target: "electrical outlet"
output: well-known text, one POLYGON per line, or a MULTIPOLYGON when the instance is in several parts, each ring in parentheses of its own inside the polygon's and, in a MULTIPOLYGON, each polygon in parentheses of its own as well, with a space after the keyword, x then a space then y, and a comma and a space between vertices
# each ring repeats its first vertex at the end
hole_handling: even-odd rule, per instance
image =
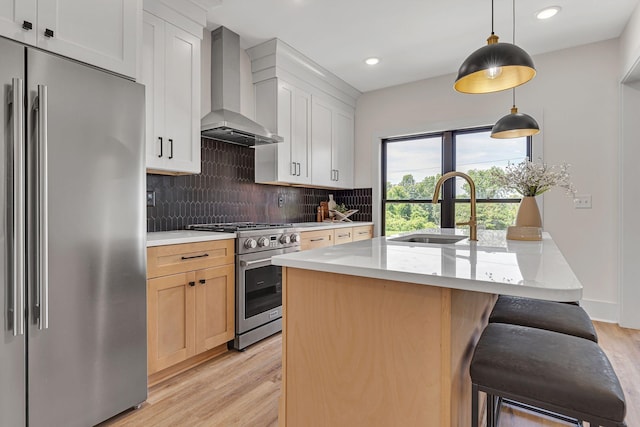
POLYGON ((278 195, 278 207, 281 208, 284 206, 284 196, 282 195, 278 195))
POLYGON ((577 209, 591 209, 592 207, 592 197, 589 193, 585 195, 576 195, 573 200, 574 202, 574 207, 577 209))
POLYGON ((156 198, 155 191, 152 191, 150 190, 146 192, 146 206, 149 207, 155 207, 156 205, 156 198))

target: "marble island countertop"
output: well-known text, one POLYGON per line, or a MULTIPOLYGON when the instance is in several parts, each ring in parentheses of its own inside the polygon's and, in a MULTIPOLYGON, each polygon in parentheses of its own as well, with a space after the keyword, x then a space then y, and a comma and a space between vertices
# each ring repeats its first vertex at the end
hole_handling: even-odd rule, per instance
MULTIPOLYGON (((451 288, 487 293, 504 294, 559 301, 578 301, 582 295, 582 286, 548 233, 543 233, 543 240, 535 242, 506 240, 506 231, 478 230, 478 242, 470 242, 467 238, 454 244, 423 244, 393 241, 394 236, 385 237, 272 257, 272 264, 303 269, 451 288)), ((464 230, 439 229, 420 231, 445 235, 463 235, 464 230)))

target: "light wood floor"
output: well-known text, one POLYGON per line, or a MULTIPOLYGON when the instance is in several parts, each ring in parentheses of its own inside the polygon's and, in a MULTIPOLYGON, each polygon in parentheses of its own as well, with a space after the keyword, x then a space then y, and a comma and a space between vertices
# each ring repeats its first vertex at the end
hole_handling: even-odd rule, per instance
MULTIPOLYGON (((148 400, 141 409, 127 412, 104 423, 100 427, 126 426, 131 427, 177 427, 207 426, 216 427, 276 427, 281 377, 281 338, 279 334, 250 347, 244 352, 230 352, 150 389, 148 400)), ((610 359, 624 388, 627 402, 627 426, 632 427, 640 426, 640 330, 624 329, 612 324, 596 323, 600 343, 610 359)), ((512 408, 504 408, 501 418, 500 427, 558 427, 568 425, 552 420, 546 420, 512 408)))

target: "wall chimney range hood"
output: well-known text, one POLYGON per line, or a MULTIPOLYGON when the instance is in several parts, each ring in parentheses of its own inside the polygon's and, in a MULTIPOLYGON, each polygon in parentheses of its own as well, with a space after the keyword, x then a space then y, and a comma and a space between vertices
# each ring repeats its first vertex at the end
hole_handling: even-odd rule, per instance
POLYGON ((211 32, 211 107, 212 111, 203 118, 201 124, 201 133, 203 137, 246 146, 265 145, 284 141, 281 137, 272 133, 263 126, 246 117, 240 113, 240 40, 239 35, 222 26, 211 32))

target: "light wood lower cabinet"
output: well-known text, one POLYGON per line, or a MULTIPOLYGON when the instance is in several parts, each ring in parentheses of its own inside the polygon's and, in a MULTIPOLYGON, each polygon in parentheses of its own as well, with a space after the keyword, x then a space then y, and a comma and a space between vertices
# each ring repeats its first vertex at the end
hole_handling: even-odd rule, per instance
POLYGON ((150 385, 154 384, 192 367, 227 350, 226 343, 234 338, 234 327, 235 270, 233 252, 234 240, 217 241, 154 247, 148 249, 147 311, 148 323, 148 372, 150 385))
POLYGON ((338 228, 334 230, 334 245, 352 242, 353 240, 353 227, 346 227, 344 228, 338 228))
POLYGON ((195 354, 195 294, 190 283, 194 283, 195 277, 194 271, 189 273, 177 274, 148 280, 148 373, 154 373, 183 361, 195 354))
POLYGON ((363 226, 353 227, 353 241, 367 240, 373 238, 373 226, 371 225, 366 225, 368 226, 363 226))
POLYGON ((366 226, 346 227, 338 227, 333 229, 329 229, 312 231, 308 231, 300 233, 301 237, 301 250, 306 250, 352 242, 370 239, 373 237, 373 225, 364 225, 366 226))
POLYGON ((301 234, 301 250, 313 249, 330 246, 333 246, 334 232, 333 228, 328 230, 322 230, 303 232, 301 234))

